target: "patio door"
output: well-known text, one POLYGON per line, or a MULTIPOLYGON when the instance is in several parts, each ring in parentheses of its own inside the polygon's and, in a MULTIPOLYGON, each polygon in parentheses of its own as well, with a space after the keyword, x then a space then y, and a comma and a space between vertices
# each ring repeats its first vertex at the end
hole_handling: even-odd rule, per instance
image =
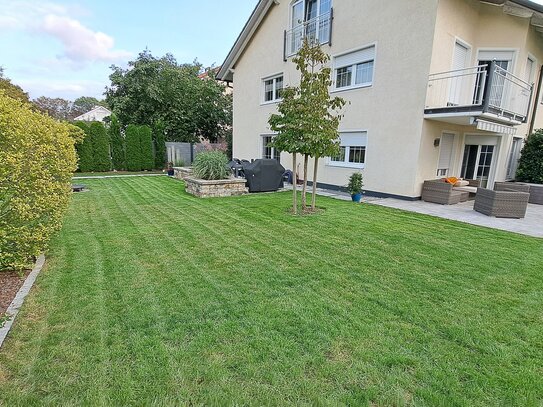
POLYGON ((503 71, 507 71, 511 69, 514 56, 514 51, 479 51, 478 66, 484 65, 488 67, 485 72, 481 72, 477 81, 474 97, 474 104, 484 103, 483 99, 485 87, 490 85, 491 87, 489 95, 489 104, 493 107, 499 108, 502 107, 507 92, 506 85, 506 73, 503 71), (488 78, 492 61, 496 66, 496 71, 493 79, 492 84, 488 84, 488 78))
POLYGON ((465 179, 475 179, 480 181, 481 187, 486 188, 492 183, 491 179, 494 167, 494 163, 497 150, 497 145, 493 143, 491 144, 473 144, 468 135, 466 142, 461 170, 461 177, 465 179))

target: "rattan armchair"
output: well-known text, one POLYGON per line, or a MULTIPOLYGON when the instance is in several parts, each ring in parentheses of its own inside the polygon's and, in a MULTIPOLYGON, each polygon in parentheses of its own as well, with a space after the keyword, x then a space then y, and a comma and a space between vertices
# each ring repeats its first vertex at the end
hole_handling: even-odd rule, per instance
POLYGON ((530 194, 526 192, 521 192, 510 189, 497 191, 482 188, 478 188, 474 204, 474 210, 489 216, 504 218, 524 218, 525 216, 530 194))

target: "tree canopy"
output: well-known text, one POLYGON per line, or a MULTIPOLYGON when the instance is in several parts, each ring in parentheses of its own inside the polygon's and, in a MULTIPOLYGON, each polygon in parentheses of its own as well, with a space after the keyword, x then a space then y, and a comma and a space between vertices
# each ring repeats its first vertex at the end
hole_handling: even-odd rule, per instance
POLYGON ((0 66, 0 91, 3 91, 3 95, 7 96, 20 101, 25 102, 29 102, 29 95, 19 86, 12 83, 10 79, 4 76, 4 69, 0 66))
POLYGON ((203 79, 199 77, 202 67, 199 63, 179 64, 170 53, 160 58, 156 58, 146 49, 134 61, 130 61, 127 70, 113 65, 110 77, 111 84, 106 91, 106 101, 124 126, 130 124, 154 126, 159 122, 163 123, 166 140, 171 141, 197 142, 200 137, 213 141, 226 136, 232 121, 232 105, 231 96, 225 95, 225 86, 216 81, 212 70, 208 72, 207 78, 203 79))

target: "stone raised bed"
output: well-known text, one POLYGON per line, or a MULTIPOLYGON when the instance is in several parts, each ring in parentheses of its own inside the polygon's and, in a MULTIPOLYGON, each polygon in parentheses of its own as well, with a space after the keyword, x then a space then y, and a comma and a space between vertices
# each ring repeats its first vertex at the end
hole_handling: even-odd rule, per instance
POLYGON ((247 181, 243 178, 234 178, 219 180, 204 180, 186 176, 184 180, 186 184, 186 192, 198 197, 204 198, 213 197, 223 197, 244 195, 248 193, 248 189, 245 185, 247 181))
POLYGON ((191 167, 173 167, 174 171, 174 177, 178 179, 183 180, 187 177, 191 177, 193 171, 191 167))

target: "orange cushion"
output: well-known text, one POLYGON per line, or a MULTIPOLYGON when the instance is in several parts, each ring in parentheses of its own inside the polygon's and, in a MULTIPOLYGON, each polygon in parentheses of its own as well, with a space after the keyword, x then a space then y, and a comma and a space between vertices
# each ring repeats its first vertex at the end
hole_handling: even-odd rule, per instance
POLYGON ((453 185, 457 183, 459 180, 458 178, 454 177, 448 177, 450 178, 446 178, 445 182, 446 182, 453 185))

